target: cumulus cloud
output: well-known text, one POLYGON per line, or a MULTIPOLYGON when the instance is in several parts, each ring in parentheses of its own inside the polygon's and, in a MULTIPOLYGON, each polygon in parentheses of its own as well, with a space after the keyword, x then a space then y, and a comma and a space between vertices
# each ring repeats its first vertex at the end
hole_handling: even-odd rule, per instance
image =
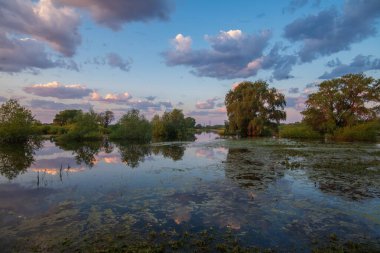
POLYGON ((208 99, 205 101, 200 101, 196 103, 195 107, 198 109, 203 109, 201 110, 208 109, 214 109, 216 104, 216 100, 217 101, 220 99, 216 97, 214 98, 208 99))
POLYGON ((181 34, 178 34, 172 41, 172 42, 174 46, 176 51, 185 53, 186 52, 190 51, 191 49, 192 40, 190 36, 188 36, 186 37, 181 34))
POLYGON ((46 42, 50 47, 66 56, 70 56, 74 55, 76 48, 81 43, 81 38, 78 29, 80 22, 79 16, 72 8, 54 5, 51 0, 42 0, 35 3, 31 1, 19 0, 4 0, 0 2, 0 12, 1 16, 0 23, 0 27, 5 33, 15 35, 27 35, 39 41, 46 42))
POLYGON ((171 1, 167 0, 114 0, 110 1, 98 0, 53 0, 56 2, 64 5, 81 8, 89 12, 94 20, 98 23, 115 30, 120 29, 123 24, 128 22, 143 21, 148 21, 152 19, 167 20, 172 9, 171 1))
MULTIPOLYGON (((89 101, 103 102, 112 104, 116 104, 128 106, 130 108, 138 109, 141 110, 146 111, 150 109, 159 110, 163 108, 169 109, 173 107, 172 103, 167 101, 153 101, 155 98, 151 100, 147 99, 133 99, 131 95, 127 92, 123 93, 109 93, 104 96, 95 91, 90 94, 89 101)), ((147 98, 151 98, 153 97, 149 97, 147 98)))
POLYGON ((380 14, 380 1, 376 0, 347 0, 344 4, 342 12, 340 12, 335 8, 322 11, 315 15, 310 15, 306 17, 297 19, 286 26, 284 36, 292 42, 302 42, 302 47, 298 53, 302 62, 309 62, 321 56, 330 55, 337 52, 350 49, 351 44, 361 41, 369 37, 373 36, 377 33, 375 20, 379 18, 380 14))
POLYGON ((288 93, 291 94, 295 94, 299 93, 299 88, 297 87, 291 87, 293 88, 289 88, 288 93))
POLYGON ((33 39, 25 38, 17 39, 19 38, 9 38, 5 33, 0 31, 0 72, 12 73, 16 73, 22 71, 29 70, 36 74, 38 69, 44 69, 56 67, 59 67, 78 71, 78 66, 72 60, 62 59, 56 58, 47 53, 43 44, 33 39))
POLYGON ((350 64, 342 64, 340 60, 338 59, 331 61, 330 60, 327 64, 328 67, 333 67, 333 68, 330 72, 326 72, 318 78, 323 79, 329 79, 342 76, 343 75, 350 73, 359 73, 371 70, 380 70, 380 58, 373 58, 373 56, 367 55, 369 56, 357 55, 352 61, 350 64))
POLYGON ((104 96, 95 91, 90 94, 90 100, 92 101, 103 102, 119 104, 124 104, 128 102, 132 97, 128 92, 122 93, 109 93, 104 96))
POLYGON ((292 77, 289 74, 297 59, 296 56, 287 55, 283 55, 282 51, 286 49, 277 43, 266 56, 263 51, 269 44, 269 40, 271 37, 271 32, 266 30, 259 33, 250 35, 244 33, 240 30, 230 30, 228 31, 222 31, 216 36, 205 35, 206 40, 212 48, 206 49, 195 50, 191 48, 192 41, 191 37, 179 34, 172 40, 173 48, 163 53, 167 65, 170 66, 184 65, 192 68, 192 73, 198 76, 214 77, 220 79, 224 79, 245 78, 255 76, 260 69, 273 69, 273 78, 279 80, 292 77))
POLYGON ((32 94, 43 97, 53 97, 61 99, 79 99, 87 96, 93 91, 80 84, 74 84, 64 85, 56 81, 48 83, 44 84, 37 84, 30 86, 24 87, 23 90, 27 93, 32 94))
POLYGON ((42 0, 38 2, 18 0, 2 0, 0 4, 0 72, 14 73, 24 71, 32 71, 32 73, 37 73, 39 69, 44 69, 58 67, 75 70, 79 70, 75 62, 62 57, 62 54, 65 57, 74 55, 75 51, 81 40, 78 30, 80 22, 79 17, 72 8, 56 6, 49 0, 42 0), (61 53, 61 56, 51 54, 45 49, 48 44, 52 49, 61 53))
POLYGON ((258 69, 256 69, 253 62, 261 57, 264 49, 267 45, 271 35, 271 31, 264 31, 258 34, 252 35, 247 35, 239 30, 231 30, 226 32, 222 30, 217 36, 205 36, 205 39, 211 44, 211 49, 199 50, 193 50, 191 47, 191 38, 179 34, 173 39, 174 48, 163 53, 166 60, 167 65, 171 66, 180 65, 190 66, 194 69, 193 73, 199 76, 204 76, 215 77, 221 79, 230 79, 240 77, 247 77, 255 75, 258 69))

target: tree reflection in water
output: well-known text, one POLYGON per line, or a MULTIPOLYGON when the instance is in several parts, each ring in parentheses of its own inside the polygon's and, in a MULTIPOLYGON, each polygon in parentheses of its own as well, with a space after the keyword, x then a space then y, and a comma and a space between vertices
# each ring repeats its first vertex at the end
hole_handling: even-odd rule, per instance
POLYGON ((67 142, 63 143, 59 142, 54 143, 62 149, 68 151, 72 151, 75 157, 77 164, 84 164, 91 168, 95 165, 96 161, 96 155, 101 151, 103 151, 107 153, 111 153, 112 152, 114 147, 111 143, 106 140, 104 141, 79 142, 67 142))
POLYGON ((135 143, 126 143, 118 142, 117 146, 119 150, 121 158, 121 161, 131 168, 138 168, 139 164, 145 161, 145 157, 150 156, 153 154, 156 155, 162 154, 165 158, 169 158, 174 161, 181 160, 184 154, 185 146, 179 145, 155 145, 135 143))
POLYGON ((39 149, 42 145, 40 140, 36 139, 31 139, 22 143, 14 144, 0 145, 0 174, 7 178, 11 180, 15 178, 20 174, 25 172, 32 164, 35 160, 34 157, 35 151, 39 149))
POLYGON ((165 158, 169 158, 175 161, 181 160, 184 154, 186 147, 182 145, 163 145, 159 146, 152 146, 152 151, 155 155, 162 154, 165 158))

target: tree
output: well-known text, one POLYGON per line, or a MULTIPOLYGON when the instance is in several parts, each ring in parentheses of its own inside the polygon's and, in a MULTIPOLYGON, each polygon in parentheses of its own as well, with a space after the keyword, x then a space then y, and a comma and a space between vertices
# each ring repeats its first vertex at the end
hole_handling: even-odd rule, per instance
POLYGON ((62 126, 69 124, 74 123, 76 117, 83 113, 82 112, 81 110, 62 110, 64 111, 60 111, 57 115, 56 113, 54 120, 53 118, 53 124, 57 125, 62 126))
POLYGON ((98 140, 102 139, 101 128, 99 124, 99 115, 92 110, 90 112, 84 113, 81 110, 73 120, 73 122, 70 126, 66 134, 60 136, 59 138, 62 142, 62 140, 75 140, 79 141, 88 140, 98 140))
POLYGON ((192 118, 185 119, 184 115, 182 111, 178 109, 174 109, 170 112, 166 112, 160 117, 157 115, 154 116, 152 120, 152 129, 153 137, 157 139, 166 140, 185 140, 188 136, 190 125, 195 125, 192 118))
POLYGON ((194 128, 195 128, 196 122, 196 120, 194 118, 190 117, 186 117, 185 120, 186 127, 191 129, 194 128))
POLYGON ((33 126, 37 123, 37 119, 36 121, 30 110, 22 106, 14 99, 10 99, 1 105, 0 110, 0 141, 11 142, 23 142, 27 140, 34 132, 33 126))
POLYGON ((112 111, 106 110, 108 111, 103 112, 99 114, 99 119, 101 124, 104 128, 108 128, 108 127, 113 120, 115 119, 114 114, 112 111))
POLYGON ((149 141, 151 138, 151 126, 148 120, 146 120, 144 116, 140 114, 139 110, 133 109, 129 111, 119 120, 110 136, 113 139, 123 139, 128 140, 145 141, 149 141))
POLYGON ((310 94, 306 102, 306 108, 302 113, 304 116, 304 122, 309 125, 314 129, 322 133, 333 133, 336 129, 355 125, 361 122, 366 122, 375 119, 380 111, 380 81, 362 74, 349 74, 338 78, 325 81, 319 84, 319 89, 317 93, 310 94))
POLYGON ((284 108, 286 104, 284 95, 279 92, 274 88, 268 88, 268 84, 263 81, 252 82, 246 81, 241 83, 234 89, 229 91, 225 98, 225 102, 229 124, 229 132, 233 133, 237 133, 242 136, 259 136, 266 135, 277 130, 279 122, 286 119, 286 115, 284 108))

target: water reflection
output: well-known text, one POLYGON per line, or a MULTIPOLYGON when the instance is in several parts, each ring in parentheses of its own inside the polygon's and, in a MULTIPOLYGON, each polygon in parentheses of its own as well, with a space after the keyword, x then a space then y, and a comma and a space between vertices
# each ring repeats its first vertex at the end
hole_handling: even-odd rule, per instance
POLYGON ((0 145, 0 174, 7 178, 11 180, 15 178, 20 174, 25 172, 32 164, 35 161, 34 157, 35 151, 41 147, 41 141, 36 139, 31 139, 23 143, 15 144, 0 145))
POLYGON ((119 143, 117 145, 121 157, 121 161, 131 168, 135 168, 139 166, 140 163, 145 161, 145 156, 150 156, 151 152, 150 146, 144 144, 128 143, 119 143))
POLYGON ((185 149, 186 151, 186 146, 184 145, 178 144, 176 145, 158 145, 152 146, 152 152, 156 155, 162 154, 164 158, 169 158, 175 161, 181 160, 184 155, 185 149))
MULTIPOLYGON (((379 173, 374 170, 378 150, 362 146, 357 149, 350 150, 335 146, 317 147, 313 144, 304 144, 267 139, 257 140, 213 140, 208 141, 200 140, 194 143, 160 143, 150 144, 95 142, 78 145, 74 143, 60 144, 61 149, 46 140, 43 147, 35 152, 33 163, 28 171, 10 183, 0 178, 0 248, 4 248, 1 239, 6 238, 10 243, 5 248, 25 243, 42 251, 60 251, 59 245, 64 245, 67 251, 89 251, 89 244, 107 248, 109 240, 117 245, 126 238, 118 236, 132 235, 144 240, 154 234, 161 241, 164 233, 168 242, 187 234, 196 233, 212 227, 215 240, 222 241, 222 235, 228 234, 249 246, 268 247, 280 251, 310 251, 314 239, 322 241, 332 233, 346 240, 373 241, 380 237, 380 195, 372 194, 379 191, 379 173), (348 170, 345 162, 349 157, 354 164, 357 159, 370 162, 370 169, 361 174, 348 170), (373 195, 359 200, 344 196, 354 196, 359 188, 366 188, 365 192, 373 195), (343 165, 345 170, 337 170, 326 165, 336 163, 343 165), (328 164, 323 158, 335 158, 328 164), (325 190, 323 183, 330 185, 330 190, 325 190), (36 174, 38 186, 47 186, 36 189, 36 174), (72 243, 67 246, 68 239, 72 243)), ((129 238, 128 242, 135 242, 129 238)))
POLYGON ((60 142, 56 142, 56 145, 60 147, 62 150, 71 151, 72 151, 75 157, 77 164, 82 164, 82 163, 90 167, 93 167, 96 163, 97 160, 96 157, 100 151, 104 151, 106 153, 110 153, 112 152, 114 148, 112 144, 106 140, 104 141, 79 142, 66 142, 62 143, 60 142))
POLYGON ((252 148, 229 148, 225 164, 225 176, 235 182, 241 187, 246 189, 261 190, 265 189, 276 180, 284 176, 284 167, 279 165, 278 161, 273 157, 274 155, 272 151, 267 149, 264 147, 256 147, 252 148))

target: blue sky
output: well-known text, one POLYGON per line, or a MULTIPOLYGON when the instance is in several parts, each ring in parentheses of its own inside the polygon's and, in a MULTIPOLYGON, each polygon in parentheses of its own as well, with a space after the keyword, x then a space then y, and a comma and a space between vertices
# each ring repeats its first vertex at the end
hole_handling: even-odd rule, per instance
POLYGON ((213 1, 195 0, 115 0, 111 3, 100 0, 1 0, 0 8, 0 102, 13 97, 32 109, 37 118, 44 122, 50 122, 57 112, 64 109, 79 109, 87 110, 92 107, 96 111, 113 110, 118 117, 133 107, 139 109, 148 117, 176 108, 182 109, 186 115, 195 117, 199 123, 222 123, 226 118, 224 96, 235 84, 242 81, 263 79, 286 95, 288 105, 286 109, 288 116, 287 122, 293 122, 301 119, 300 112, 304 107, 304 101, 321 81, 350 73, 363 72, 379 79, 380 59, 379 34, 380 0, 320 1, 316 0, 266 1, 230 0, 213 1))

